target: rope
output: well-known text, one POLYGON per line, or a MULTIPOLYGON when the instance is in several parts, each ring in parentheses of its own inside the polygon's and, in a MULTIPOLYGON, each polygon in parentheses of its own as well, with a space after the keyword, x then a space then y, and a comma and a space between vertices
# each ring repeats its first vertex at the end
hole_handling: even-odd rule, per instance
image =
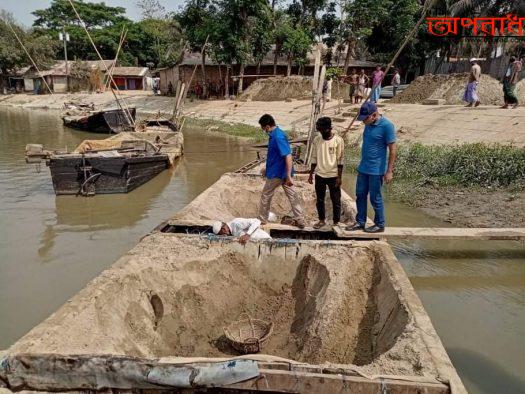
MULTIPOLYGON (((68 0, 71 6, 81 24, 98 56, 102 63, 104 67, 107 74, 111 80, 111 83, 115 86, 117 86, 112 76, 109 72, 109 70, 93 40, 89 32, 86 27, 85 23, 80 16, 77 11, 72 0, 68 0)), ((125 115, 130 124, 134 125, 135 127, 135 123, 131 115, 131 113, 125 101, 118 97, 116 93, 112 86, 110 86, 112 92, 116 100, 118 105, 125 115), (120 101, 121 99, 126 107, 125 111, 121 104, 120 101)), ((116 92, 120 92, 117 87, 116 92)))
MULTIPOLYGON (((383 75, 379 83, 381 84, 386 75, 401 53, 402 51, 415 34, 417 30, 425 18, 428 10, 433 4, 436 0, 426 0, 422 10, 422 14, 420 18, 409 33, 400 47, 397 51, 394 56, 390 62, 387 66, 383 75)), ((359 111, 358 111, 347 128, 342 134, 341 137, 344 138, 349 131, 352 126, 359 115, 359 111)), ((373 93, 373 88, 366 98, 364 102, 368 101, 373 93)), ((361 134, 354 144, 358 144, 362 136, 361 134)))
POLYGON ((22 47, 24 51, 36 69, 46 86, 50 93, 50 94, 54 95, 50 87, 40 71, 38 67, 21 40, 14 29, 10 23, 6 18, 4 21, 6 24, 11 30, 18 41, 22 47))
MULTIPOLYGON (((118 59, 119 53, 124 42, 127 34, 127 30, 124 26, 122 29, 118 47, 116 53, 114 60, 111 66, 111 68, 109 74, 112 75, 117 61, 118 59)), ((111 83, 111 79, 108 78, 106 85, 105 83, 105 89, 109 88, 111 83)), ((118 89, 116 85, 114 86, 118 89)))

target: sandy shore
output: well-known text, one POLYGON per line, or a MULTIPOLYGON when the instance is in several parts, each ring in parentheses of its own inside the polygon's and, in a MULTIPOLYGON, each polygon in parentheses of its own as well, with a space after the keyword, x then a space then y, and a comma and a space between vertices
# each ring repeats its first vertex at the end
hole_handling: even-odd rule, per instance
MULTIPOLYGON (((476 142, 511 144, 518 146, 525 146, 525 107, 520 107, 513 110, 503 110, 495 106, 481 106, 477 108, 466 108, 456 105, 390 104, 386 102, 379 108, 397 126, 400 142, 416 141, 427 144, 471 143, 476 142)), ((271 113, 285 130, 294 130, 299 134, 307 132, 311 104, 310 100, 278 101, 267 102, 249 101, 244 102, 227 100, 192 101, 188 99, 184 112, 191 117, 258 126, 257 121, 263 113, 271 113)), ((39 108, 60 109, 65 101, 93 102, 97 107, 115 107, 112 94, 107 92, 100 94, 88 94, 84 93, 72 94, 39 95, 23 94, 0 96, 0 106, 10 106, 28 108, 39 108)), ((174 105, 174 98, 164 96, 154 96, 149 92, 139 91, 135 92, 122 92, 122 96, 142 114, 171 113, 174 105)), ((335 129, 339 131, 346 129, 358 106, 335 101, 326 104, 324 115, 333 117, 335 129)), ((350 134, 357 136, 362 130, 358 123, 350 134)))

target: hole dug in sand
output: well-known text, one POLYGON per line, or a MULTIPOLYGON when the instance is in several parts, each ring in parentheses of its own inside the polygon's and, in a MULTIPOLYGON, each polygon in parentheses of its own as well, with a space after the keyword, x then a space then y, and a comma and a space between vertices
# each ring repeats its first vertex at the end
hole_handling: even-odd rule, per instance
MULTIPOLYGON (((226 244, 221 254, 211 259, 190 260, 179 266, 175 272, 149 272, 156 285, 156 291, 165 304, 162 320, 152 316, 150 306, 147 319, 135 303, 126 313, 128 345, 147 342, 148 352, 157 357, 168 356, 190 357, 195 356, 221 357, 238 354, 225 338, 223 329, 246 313, 252 317, 273 323, 273 333, 262 349, 264 353, 311 363, 333 362, 367 364, 376 356, 374 341, 374 325, 378 317, 375 290, 379 275, 374 259, 361 248, 332 247, 320 250, 311 249, 308 254, 298 253, 294 247, 284 253, 265 253, 255 257, 242 251, 236 244, 226 244), (172 275, 177 275, 179 285, 171 283, 172 275)), ((131 353, 135 353, 143 346, 137 346, 131 353)))

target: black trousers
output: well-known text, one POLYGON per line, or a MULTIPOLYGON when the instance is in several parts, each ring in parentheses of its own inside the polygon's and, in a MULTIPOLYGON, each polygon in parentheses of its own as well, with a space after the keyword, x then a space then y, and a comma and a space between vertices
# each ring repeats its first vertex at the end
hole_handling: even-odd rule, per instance
POLYGON ((331 200, 333 208, 333 219, 334 223, 338 223, 340 221, 341 211, 341 190, 340 186, 336 186, 337 177, 328 178, 324 178, 317 175, 315 177, 315 188, 317 200, 316 204, 319 218, 319 220, 326 220, 325 205, 326 188, 328 185, 331 200))

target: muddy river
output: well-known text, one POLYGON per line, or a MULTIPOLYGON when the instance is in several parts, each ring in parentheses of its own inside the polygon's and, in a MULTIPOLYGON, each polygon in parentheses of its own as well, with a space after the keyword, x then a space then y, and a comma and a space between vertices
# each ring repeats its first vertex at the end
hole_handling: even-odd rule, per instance
MULTIPOLYGON (((185 205, 220 177, 223 172, 236 169, 256 155, 250 148, 231 137, 207 133, 201 130, 187 129, 185 133, 185 155, 174 170, 164 172, 146 185, 126 195, 99 196, 88 198, 54 195, 48 169, 44 165, 39 169, 24 162, 24 148, 26 143, 41 143, 50 148, 74 147, 85 138, 101 138, 105 136, 64 129, 56 112, 0 108, 0 284, 0 349, 6 348, 51 313, 136 243, 145 234, 185 205)), ((516 242, 484 242, 413 241, 393 243, 394 251, 407 272, 467 388, 472 392, 525 392, 525 250, 525 244, 516 242)), ((387 217, 390 225, 405 226, 447 226, 442 221, 395 203, 387 203, 387 217)), ((350 175, 345 178, 345 188, 353 195, 353 179, 350 175)))

